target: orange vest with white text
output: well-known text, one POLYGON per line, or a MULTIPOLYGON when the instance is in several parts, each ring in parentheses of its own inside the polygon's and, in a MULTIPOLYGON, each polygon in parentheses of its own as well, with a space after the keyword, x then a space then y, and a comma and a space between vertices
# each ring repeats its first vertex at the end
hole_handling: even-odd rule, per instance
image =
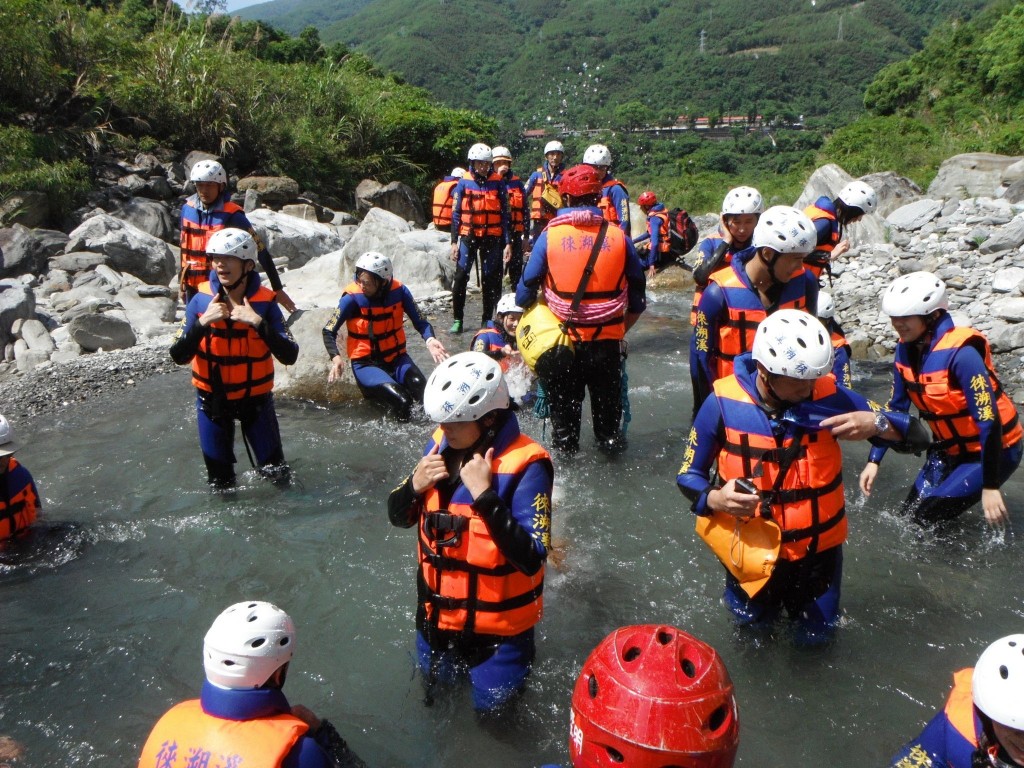
POLYGON ((346 320, 347 338, 347 354, 351 360, 370 358, 377 362, 389 362, 406 351, 406 336, 404 330, 404 308, 402 302, 402 284, 393 278, 387 294, 382 303, 375 303, 365 296, 357 283, 353 282, 346 287, 344 293, 353 296, 360 313, 346 320))
MULTIPOLYGON (((472 497, 463 484, 455 491, 447 509, 440 509, 440 495, 435 487, 427 491, 418 528, 418 548, 422 581, 429 593, 424 597, 428 620, 435 621, 438 629, 506 636, 520 634, 536 624, 542 616, 544 567, 532 576, 522 573, 506 559, 492 539, 485 523, 471 507, 472 497), (457 518, 461 530, 453 537, 432 532, 432 522, 438 512, 457 518)), ((521 433, 500 455, 494 456, 492 463, 492 488, 505 489, 535 461, 550 460, 550 456, 540 445, 521 433)), ((440 446, 444 433, 439 428, 433 435, 434 442, 440 446)))
MULTIPOLYGON (((197 389, 216 394, 222 394, 230 401, 271 393, 274 380, 274 363, 269 347, 252 325, 238 321, 220 320, 209 324, 192 362, 192 383, 197 389)), ((250 306, 264 318, 275 300, 275 293, 261 285, 249 299, 250 306)), ((213 296, 209 281, 199 285, 199 294, 213 296)))
MULTIPOLYGON (((15 471, 20 466, 15 458, 11 456, 6 474, 0 478, 0 483, 4 485, 3 492, 0 496, 0 541, 9 538, 26 529, 35 521, 40 504, 30 476, 26 477, 26 481, 22 487, 14 489, 13 493, 8 497, 11 481, 15 471)), ((27 472, 22 467, 22 472, 17 474, 27 476, 27 472)))
MULTIPOLYGON (((772 518, 782 529, 781 558, 794 560, 841 545, 847 537, 847 524, 842 476, 842 455, 838 443, 828 430, 802 432, 798 449, 791 448, 794 439, 781 437, 777 441, 766 414, 742 387, 734 375, 714 382, 713 387, 721 408, 725 439, 718 456, 718 472, 723 480, 750 478, 770 505, 772 518), (794 455, 777 490, 776 484, 787 449, 794 455)), ((836 382, 831 376, 824 376, 816 382, 811 400, 827 397, 836 392, 836 382)))
POLYGON ((981 353, 988 372, 988 383, 994 393, 993 418, 999 418, 1003 428, 1002 443, 1004 448, 1014 445, 1022 438, 1022 430, 1016 408, 1004 391, 994 371, 990 348, 985 337, 974 329, 963 327, 953 327, 942 336, 929 353, 921 372, 917 373, 907 364, 905 356, 897 355, 895 363, 911 401, 919 409, 921 418, 928 424, 935 438, 932 449, 943 449, 952 456, 964 453, 981 453, 980 432, 967 406, 967 393, 951 382, 949 367, 955 352, 966 345, 972 345, 981 353))
POLYGON ((298 741, 308 730, 308 725, 292 714, 282 714, 250 720, 239 721, 219 718, 206 714, 202 709, 199 700, 189 700, 176 705, 159 720, 145 743, 139 763, 139 768, 188 768, 192 766, 238 766, 242 768, 278 768, 298 741))

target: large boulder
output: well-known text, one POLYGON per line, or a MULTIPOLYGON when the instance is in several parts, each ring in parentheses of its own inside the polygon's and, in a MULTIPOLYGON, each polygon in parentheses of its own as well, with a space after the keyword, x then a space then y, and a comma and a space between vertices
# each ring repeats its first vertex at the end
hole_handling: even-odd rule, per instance
POLYGON ((69 325, 70 336, 84 350, 89 351, 121 349, 132 347, 136 344, 136 337, 128 321, 108 313, 88 313, 74 318, 69 325))
MULTIPOLYGON (((834 164, 828 164, 817 169, 811 176, 794 205, 797 209, 802 210, 822 196, 832 198, 836 197, 841 189, 853 179, 845 170, 834 164)), ((886 242, 886 232, 880 216, 876 214, 870 214, 863 217, 861 221, 849 226, 846 231, 846 235, 854 246, 886 242)))
POLYGON ((332 226, 312 221, 307 221, 288 215, 265 209, 258 209, 248 214, 249 220, 275 259, 287 257, 289 268, 296 268, 321 255, 341 249, 346 243, 332 226))
POLYGON ((31 228, 43 227, 49 219, 50 211, 49 199, 45 193, 36 191, 16 191, 8 194, 0 202, 0 226, 10 226, 14 224, 19 224, 31 228))
POLYGON ((290 331, 299 345, 299 355, 295 364, 287 367, 277 364, 275 372, 275 394, 280 396, 324 402, 337 402, 362 398, 353 378, 350 366, 346 364, 341 381, 328 385, 327 378, 329 363, 322 339, 322 329, 330 319, 333 310, 326 308, 316 308, 301 311, 289 321, 290 331))
POLYGON ((295 180, 288 177, 256 176, 251 176, 240 179, 237 186, 237 191, 243 194, 252 189, 258 195, 261 202, 269 206, 278 208, 298 197, 299 193, 299 185, 295 180))
POLYGON ((142 198, 132 198, 114 203, 109 210, 110 215, 128 223, 142 231, 147 233, 164 241, 177 241, 178 227, 167 205, 157 200, 142 198))
POLYGON ((160 296, 148 297, 139 295, 139 285, 129 284, 122 287, 116 294, 115 300, 124 310, 129 323, 137 336, 150 337, 165 335, 174 331, 174 324, 178 300, 160 296))
POLYGON ((939 215, 943 207, 942 200, 922 199, 901 207, 889 214, 886 219, 886 223, 892 227, 905 231, 915 231, 920 229, 939 215))
POLYGON ((344 288, 353 277, 351 273, 346 278, 342 270, 343 260, 343 250, 337 250, 311 260, 298 269, 290 269, 282 274, 282 281, 288 294, 297 305, 306 308, 323 308, 336 306, 344 288))
POLYGON ((30 229, 20 224, 16 224, 12 227, 0 230, 0 278, 17 276, 22 274, 41 275, 47 271, 49 259, 65 250, 69 238, 64 233, 52 230, 30 229))
POLYGON ((872 187, 878 195, 878 204, 875 213, 883 218, 893 211, 920 198, 923 194, 923 190, 914 182, 906 177, 888 171, 869 174, 859 179, 872 187))
POLYGON ((21 326, 20 331, 21 338, 25 341, 29 349, 37 352, 44 353, 48 357, 50 353, 56 350, 56 345, 45 325, 39 320, 35 318, 29 318, 24 321, 21 326))
POLYGON ((937 198, 999 197, 1005 190, 1003 176, 1008 168, 1023 159, 1019 157, 1011 157, 990 153, 976 152, 957 155, 943 162, 935 178, 928 188, 928 196, 937 198))
POLYGON ((134 275, 149 284, 166 284, 176 273, 177 262, 173 253, 166 243, 128 223, 107 214, 100 214, 86 220, 71 233, 66 252, 91 251, 105 254, 108 258, 107 262, 117 270, 134 275))
POLYGON ((995 231, 992 235, 979 246, 979 252, 986 254, 999 252, 1019 248, 1024 242, 1024 214, 1017 216, 1008 224, 995 231))
POLYGON ((370 179, 364 179, 356 188, 357 211, 364 212, 374 207, 380 208, 393 213, 406 220, 415 222, 419 226, 425 226, 427 219, 424 213, 421 201, 412 189, 403 183, 395 181, 385 185, 370 179))
POLYGON ((11 328, 15 321, 28 319, 35 316, 35 296, 31 289, 25 284, 13 279, 0 279, 0 350, 13 340, 11 328))

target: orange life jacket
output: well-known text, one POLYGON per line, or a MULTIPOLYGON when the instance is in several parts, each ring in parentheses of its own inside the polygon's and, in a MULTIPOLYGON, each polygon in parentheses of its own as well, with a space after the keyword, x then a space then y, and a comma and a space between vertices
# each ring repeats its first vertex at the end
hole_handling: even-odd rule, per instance
MULTIPOLYGON (((436 622, 438 628, 504 636, 520 634, 536 624, 542 616, 544 567, 531 577, 516 569, 504 556, 493 541, 485 523, 471 507, 472 498, 465 486, 459 486, 446 510, 440 509, 440 494, 434 487, 427 491, 419 524, 418 548, 422 581, 428 592, 424 600, 428 619, 436 622)), ((492 462, 492 488, 507 487, 533 462, 551 459, 541 446, 525 435, 519 434, 492 462)), ((443 434, 439 428, 433 435, 434 442, 440 446, 443 434)))
POLYGON ((437 184, 433 190, 432 205, 432 216, 433 222, 437 228, 450 227, 452 210, 452 192, 459 179, 446 179, 437 184))
POLYGON ((988 383, 995 397, 995 402, 987 404, 993 419, 999 418, 1003 431, 1003 447, 1009 447, 1018 442, 1024 433, 1020 424, 1016 407, 1003 390, 994 370, 990 348, 985 337, 974 329, 954 327, 946 332, 933 346, 920 373, 916 373, 908 363, 905 355, 897 354, 895 363, 911 401, 919 409, 921 417, 929 426, 935 438, 932 449, 942 449, 952 456, 964 453, 981 453, 980 431, 967 406, 967 393, 950 380, 950 368, 954 353, 966 345, 974 346, 981 353, 988 372, 988 383))
POLYGON ((0 478, 4 490, 0 497, 0 541, 12 537, 30 526, 36 519, 40 503, 31 479, 26 470, 11 455, 6 475, 0 478), (11 484, 15 477, 15 471, 19 466, 23 470, 17 474, 26 480, 20 487, 11 488, 11 484))
MULTIPOLYGON (((733 360, 739 355, 751 350, 758 325, 769 314, 757 292, 743 283, 736 270, 745 267, 734 261, 729 267, 718 270, 709 278, 721 287, 728 309, 727 316, 721 319, 718 325, 718 340, 709 340, 712 345, 717 341, 716 358, 716 378, 723 378, 733 373, 733 360)), ((777 305, 771 311, 787 308, 807 311, 808 303, 803 279, 798 275, 785 284, 777 305)))
MULTIPOLYGON (((829 430, 802 432, 799 449, 791 448, 794 441, 790 438, 777 442, 766 414, 732 375, 714 382, 714 391, 720 402, 725 438, 718 456, 718 472, 723 480, 750 478, 770 505, 771 515, 782 531, 781 558, 794 560, 841 545, 847 537, 847 524, 842 476, 842 455, 838 443, 829 430), (790 453, 794 456, 788 463, 784 477, 776 490, 781 463, 790 453)), ((833 377, 825 376, 817 380, 811 400, 826 398, 837 391, 833 377)))
POLYGON ((557 183, 553 178, 549 180, 547 172, 543 166, 536 169, 539 176, 531 192, 531 205, 530 216, 531 220, 540 220, 544 221, 549 220, 555 216, 557 211, 543 201, 543 196, 545 185, 551 185, 557 187, 557 183))
MULTIPOLYGON (((274 363, 269 347, 251 324, 228 320, 220 320, 208 325, 192 363, 192 383, 198 389, 216 394, 222 394, 229 400, 237 400, 269 393, 273 389, 274 363)), ((266 316, 275 301, 275 293, 261 285, 249 299, 250 306, 262 317, 266 316)), ((199 294, 214 297, 210 283, 206 281, 199 286, 199 294)))
POLYGON ((972 690, 973 668, 966 668, 954 673, 954 686, 944 708, 944 712, 950 725, 972 746, 977 748, 979 744, 972 690))
POLYGON ((499 191, 504 183, 499 175, 493 173, 482 183, 473 182, 463 186, 460 204, 459 235, 478 237, 503 237, 502 221, 503 215, 501 198, 499 191))
MULTIPOLYGON (((583 276, 599 227, 578 227, 571 224, 556 224, 547 228, 547 272, 545 278, 545 289, 568 301, 572 300, 583 276)), ((608 225, 603 245, 586 286, 580 306, 599 304, 620 297, 627 286, 625 273, 627 253, 625 234, 617 227, 608 225)), ((601 322, 573 321, 573 328, 581 341, 621 339, 625 336, 625 313, 621 312, 615 317, 601 322)))
MULTIPOLYGON (((820 208, 814 203, 805 208, 804 212, 812 222, 823 219, 836 222, 837 218, 834 212, 820 208)), ((830 255, 841 238, 840 229, 836 226, 831 226, 829 240, 824 243, 820 243, 815 246, 815 252, 822 252, 830 255)), ((825 269, 824 262, 819 258, 809 257, 805 262, 805 266, 817 279, 825 269)))
POLYGON ((404 308, 402 302, 402 285, 399 281, 392 279, 388 293, 381 303, 371 302, 355 281, 345 288, 344 293, 353 297, 360 313, 346 320, 347 338, 347 354, 351 360, 369 358, 376 362, 389 362, 406 351, 406 336, 404 330, 404 308))
POLYGON ((523 187, 518 176, 512 176, 508 180, 507 192, 510 217, 510 228, 513 233, 521 233, 525 232, 524 207, 525 196, 523 187))
POLYGON ((602 194, 598 201, 598 207, 605 219, 611 224, 619 225, 620 221, 619 213, 614 204, 609 193, 611 188, 617 186, 621 187, 625 192, 626 188, 621 181, 613 179, 605 182, 602 186, 602 194))
POLYGON ((193 197, 185 205, 182 210, 180 240, 181 279, 184 285, 194 289, 207 280, 211 267, 206 252, 206 247, 209 237, 215 232, 228 226, 233 215, 245 210, 233 202, 227 201, 218 208, 201 212, 195 207, 193 197))
POLYGON ((194 765, 199 766, 229 765, 244 768, 278 768, 297 742, 309 730, 305 722, 290 714, 281 714, 257 719, 240 721, 218 718, 204 713, 199 700, 189 700, 176 705, 159 720, 145 743, 139 763, 139 768, 186 768, 194 765))
POLYGON ((669 224, 669 213, 666 209, 661 211, 651 211, 648 215, 648 226, 653 235, 653 228, 657 227, 659 231, 658 253, 667 253, 671 247, 669 224))

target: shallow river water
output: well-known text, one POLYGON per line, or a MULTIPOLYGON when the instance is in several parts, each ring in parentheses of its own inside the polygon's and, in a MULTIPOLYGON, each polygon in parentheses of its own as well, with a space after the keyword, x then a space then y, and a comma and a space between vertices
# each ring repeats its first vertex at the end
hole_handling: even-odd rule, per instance
MULTIPOLYGON (((670 623, 688 630, 718 647, 734 679, 741 714, 740 766, 879 766, 941 706, 955 669, 972 664, 988 641, 1024 629, 1024 566, 1018 538, 1024 531, 1024 474, 1005 487, 1013 521, 1005 537, 989 533, 976 509, 943 538, 922 534, 887 510, 903 497, 919 459, 888 456, 874 498, 865 503, 855 485, 867 444, 845 444, 849 530, 843 587, 844 622, 832 647, 811 651, 795 648, 782 625, 775 634, 754 636, 734 629, 721 603, 722 569, 693 533, 693 519, 674 484, 691 407, 686 356, 688 299, 672 292, 654 295, 650 311, 633 332, 629 369, 633 418, 628 452, 616 461, 596 454, 586 418, 581 455, 556 463, 555 534, 568 540, 562 571, 549 567, 536 664, 527 693, 515 709, 494 723, 477 723, 466 691, 441 696, 427 709, 413 663, 414 531, 391 528, 386 515, 387 493, 412 469, 430 430, 422 414, 409 425, 387 423, 362 401, 325 409, 302 403, 278 402, 285 449, 298 481, 284 492, 248 477, 233 499, 208 493, 196 438, 192 389, 185 372, 144 381, 130 391, 41 420, 19 456, 34 474, 45 503, 44 526, 27 546, 0 554, 0 731, 25 744, 28 766, 134 766, 149 728, 172 703, 197 695, 202 678, 201 642, 217 612, 240 599, 267 599, 288 610, 298 625, 298 645, 286 688, 289 698, 331 719, 369 766, 527 767, 566 761, 570 690, 583 659, 605 634, 624 623, 670 623)), ((887 396, 886 368, 860 366, 857 387, 877 399, 887 396)), ((523 417, 524 430, 540 438, 541 422, 523 417)), ((247 461, 239 441, 240 468, 247 461)))

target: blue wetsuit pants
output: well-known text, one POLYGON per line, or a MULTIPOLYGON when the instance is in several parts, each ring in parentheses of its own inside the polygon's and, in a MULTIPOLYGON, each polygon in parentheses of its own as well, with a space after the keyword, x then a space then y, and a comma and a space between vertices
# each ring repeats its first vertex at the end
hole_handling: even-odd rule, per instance
POLYGON ((502 255, 503 243, 501 237, 490 237, 474 238, 462 235, 459 240, 459 256, 452 289, 453 311, 454 320, 463 321, 464 312, 469 276, 475 262, 479 261, 481 268, 481 277, 483 309, 481 326, 492 319, 501 293, 501 283, 503 271, 502 255))
POLYGON ((367 399, 381 404, 400 420, 409 420, 414 403, 423 401, 423 396, 426 380, 419 368, 408 354, 403 353, 388 363, 373 363, 366 359, 351 361, 353 374, 362 393, 367 399))
POLYGON ((236 420, 240 422, 244 438, 260 473, 273 479, 287 481, 288 475, 272 393, 231 401, 216 398, 204 392, 199 392, 197 399, 197 419, 200 444, 207 470, 210 484, 221 487, 232 487, 235 482, 234 426, 236 420))

